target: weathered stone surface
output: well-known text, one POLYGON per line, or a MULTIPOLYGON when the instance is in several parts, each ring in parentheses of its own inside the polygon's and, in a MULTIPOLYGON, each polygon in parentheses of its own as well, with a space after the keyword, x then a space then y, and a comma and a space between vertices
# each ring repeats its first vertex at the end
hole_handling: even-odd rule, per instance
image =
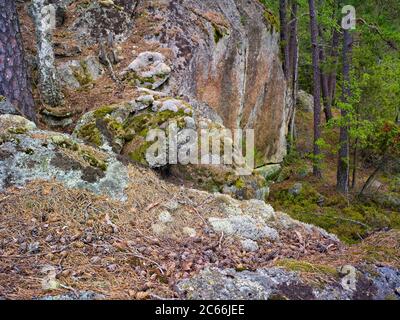
POLYGON ((71 89, 79 89, 80 87, 88 85, 94 81, 100 78, 104 73, 104 69, 97 59, 97 58, 90 56, 79 61, 75 60, 68 61, 63 63, 58 66, 57 71, 62 85, 67 87, 71 89))
POLYGON ((264 223, 244 214, 243 216, 235 216, 227 218, 209 218, 209 222, 214 230, 214 231, 218 232, 222 232, 227 235, 232 235, 252 240, 268 239, 271 240, 278 240, 279 236, 278 232, 274 229, 268 226, 264 223))
POLYGON ((0 167, 0 191, 11 186, 22 186, 31 180, 49 180, 54 179, 63 183, 68 187, 86 189, 98 194, 104 194, 114 199, 125 200, 125 195, 124 191, 128 181, 127 169, 113 155, 105 153, 80 143, 69 136, 36 129, 34 124, 19 116, 1 115, 0 120, 0 142, 1 146, 0 167))
POLYGON ((300 110, 306 112, 313 113, 314 107, 314 103, 313 96, 302 90, 299 90, 298 92, 297 107, 300 110))
POLYGON ((296 196, 300 195, 303 189, 303 185, 300 183, 296 183, 289 189, 288 193, 294 196, 296 196))
POLYGON ((132 85, 142 86, 148 88, 155 90, 164 84, 168 79, 171 72, 171 68, 165 63, 166 58, 160 53, 156 52, 144 52, 139 54, 137 58, 124 70, 123 75, 127 81, 128 79, 132 85))
MULTIPOLYGON (((243 159, 235 147, 233 151, 234 165, 199 165, 193 164, 188 165, 170 157, 170 143, 176 144, 176 150, 179 154, 187 151, 190 146, 197 150, 197 161, 201 161, 199 147, 200 129, 220 129, 212 131, 213 137, 223 142, 229 141, 233 145, 232 137, 225 136, 224 126, 201 116, 186 101, 168 97, 159 98, 154 95, 139 96, 133 101, 121 103, 117 105, 105 106, 89 112, 80 118, 72 135, 106 151, 113 150, 116 154, 120 153, 134 161, 153 168, 168 167, 174 176, 191 180, 197 183, 200 188, 215 192, 225 192, 241 199, 250 199, 255 198, 263 200, 268 189, 263 178, 258 175, 239 176, 239 170, 247 169, 246 165, 237 165, 237 160, 243 159), (165 145, 160 145, 160 150, 164 149, 166 157, 151 157, 147 152, 154 144, 155 140, 147 141, 148 135, 151 129, 162 130, 168 137, 170 132, 176 136, 176 141, 167 140, 165 145), (188 141, 187 129, 191 129, 190 133, 198 136, 188 141)), ((210 152, 208 161, 220 160, 210 152)))
POLYGON ((5 115, 0 115, 0 134, 4 135, 3 139, 7 134, 18 133, 24 133, 28 131, 36 129, 36 125, 32 122, 23 117, 18 115, 4 114, 5 115))
POLYGON ((273 165, 268 165, 255 169, 255 173, 256 172, 262 176, 267 180, 274 180, 282 169, 282 166, 279 164, 271 164, 273 165))
POLYGON ((133 23, 131 7, 137 2, 135 1, 130 1, 130 3, 119 5, 116 0, 114 5, 104 6, 96 2, 92 2, 88 7, 83 9, 71 27, 71 31, 75 33, 76 38, 84 45, 88 46, 93 45, 101 41, 105 41, 111 36, 115 42, 120 42, 126 39, 133 29, 133 23))
POLYGON ((159 221, 163 223, 169 223, 173 221, 173 219, 171 215, 168 211, 165 210, 165 211, 160 212, 159 217, 159 221))
POLYGON ((244 250, 250 252, 255 252, 259 250, 259 246, 258 246, 257 242, 254 241, 249 239, 246 239, 241 241, 241 244, 244 250))
POLYGON ((4 97, 0 96, 0 115, 3 114, 8 114, 19 115, 19 113, 13 105, 7 100, 4 97))
POLYGON ((232 0, 216 1, 212 0, 198 1, 189 0, 184 2, 162 0, 149 11, 146 7, 151 4, 144 2, 137 9, 149 12, 157 23, 157 33, 153 36, 149 35, 148 40, 170 49, 172 56, 173 70, 166 89, 173 95, 183 95, 207 104, 219 114, 228 128, 254 128, 256 132, 256 147, 265 163, 280 163, 286 152, 287 114, 285 103, 286 86, 279 58, 278 34, 268 14, 264 15, 265 9, 258 1, 232 0))
POLYGON ((105 296, 101 294, 89 291, 75 291, 77 292, 63 294, 61 295, 48 295, 38 298, 32 300, 59 301, 84 300, 82 301, 89 300, 101 300, 105 299, 105 296))
POLYGON ((238 272, 231 269, 222 270, 215 268, 205 269, 192 278, 180 281, 177 286, 177 290, 182 298, 197 300, 276 300, 338 300, 363 299, 378 300, 391 299, 400 300, 396 290, 400 284, 400 273, 396 269, 376 267, 374 276, 366 272, 358 271, 356 279, 356 287, 354 291, 345 289, 341 283, 342 279, 338 279, 335 283, 322 285, 307 283, 299 277, 298 273, 284 270, 280 268, 260 269, 256 271, 246 271, 238 272))

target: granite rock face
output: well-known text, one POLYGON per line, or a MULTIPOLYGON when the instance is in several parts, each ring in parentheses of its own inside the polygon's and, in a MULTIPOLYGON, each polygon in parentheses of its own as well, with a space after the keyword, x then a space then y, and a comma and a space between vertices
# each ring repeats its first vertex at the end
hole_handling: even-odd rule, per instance
POLYGON ((81 10, 78 17, 70 28, 75 34, 78 41, 86 46, 90 46, 100 42, 105 41, 110 37, 117 42, 125 41, 132 31, 133 23, 132 11, 137 1, 127 1, 122 0, 113 2, 109 6, 101 2, 93 2, 87 7, 81 10))
POLYGON ((282 268, 259 269, 255 271, 244 271, 240 272, 230 269, 223 270, 215 268, 205 269, 192 278, 180 281, 177 286, 178 293, 186 299, 203 300, 314 300, 369 300, 400 299, 397 292, 400 282, 400 278, 398 270, 385 267, 376 267, 373 275, 358 269, 354 289, 349 289, 342 285, 343 279, 337 278, 335 282, 323 286, 307 283, 301 278, 297 272, 288 271, 282 268))
POLYGON ((127 168, 110 153, 106 153, 86 145, 74 139, 68 135, 48 131, 38 130, 35 124, 19 116, 11 115, 0 115, 0 192, 11 186, 21 187, 30 181, 37 180, 50 180, 54 179, 65 184, 68 188, 82 188, 98 194, 104 194, 114 199, 125 200, 125 191, 128 181, 127 168))
POLYGON ((183 95, 206 104, 219 114, 228 128, 253 128, 256 132, 256 147, 262 157, 264 163, 277 163, 282 161, 286 151, 287 118, 286 93, 286 85, 279 56, 278 34, 275 29, 273 19, 269 19, 264 7, 257 1, 234 0, 174 1, 163 0, 153 4, 143 2, 137 9, 145 11, 157 22, 157 33, 145 37, 149 42, 167 49, 171 52, 172 70, 171 77, 164 89, 172 94, 183 95))

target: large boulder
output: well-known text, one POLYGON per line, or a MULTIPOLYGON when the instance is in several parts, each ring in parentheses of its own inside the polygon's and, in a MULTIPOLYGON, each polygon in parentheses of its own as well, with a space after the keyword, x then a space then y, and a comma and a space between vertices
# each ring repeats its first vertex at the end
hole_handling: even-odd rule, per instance
POLYGON ((125 80, 129 80, 129 82, 133 85, 148 87, 152 89, 157 89, 167 81, 171 72, 171 68, 165 63, 165 56, 158 52, 143 52, 124 70, 123 75, 125 80))
POLYGON ((172 96, 181 95, 207 104, 221 116, 227 128, 253 128, 256 132, 256 148, 263 163, 277 163, 282 161, 286 151, 287 117, 286 94, 286 85, 279 57, 279 35, 276 30, 276 20, 258 0, 232 0, 216 1, 212 0, 196 1, 192 0, 182 1, 163 0, 155 2, 141 2, 137 12, 146 12, 146 18, 138 18, 136 25, 144 26, 144 19, 154 21, 152 28, 146 35, 147 42, 153 46, 157 45, 170 52, 170 59, 172 63, 172 72, 169 80, 164 89, 172 96))
POLYGON ((33 180, 50 180, 54 179, 63 183, 68 187, 85 189, 100 194, 104 194, 114 199, 122 200, 126 198, 125 191, 128 181, 128 175, 126 167, 112 154, 104 152, 81 143, 68 135, 36 129, 35 124, 19 116, 11 115, 0 115, 0 192, 11 186, 16 186, 20 187, 33 180))
MULTIPOLYGON (((206 129, 211 130, 213 137, 222 143, 229 143, 233 145, 232 137, 226 135, 225 127, 221 124, 204 117, 187 102, 183 100, 170 97, 164 97, 150 90, 149 94, 139 96, 135 99, 117 104, 103 107, 91 111, 82 116, 74 129, 73 136, 84 141, 88 144, 101 149, 107 152, 112 151, 117 154, 121 154, 140 164, 154 168, 168 168, 169 172, 176 178, 180 178, 201 188, 213 192, 223 192, 242 199, 249 199, 256 198, 263 201, 269 190, 263 177, 257 174, 252 174, 251 168, 246 167, 246 163, 237 165, 243 157, 237 149, 233 149, 234 164, 203 164, 185 163, 172 161, 170 151, 171 143, 176 143, 176 150, 178 154, 185 153, 191 148, 195 148, 198 152, 198 161, 201 162, 199 139, 201 130, 206 129), (155 140, 147 140, 151 129, 165 131, 166 143, 163 150, 167 157, 150 156, 148 152, 154 144, 155 140), (198 140, 187 140, 187 131, 197 134, 198 140), (169 140, 170 134, 176 132, 176 142, 169 140), (250 174, 240 176, 245 171, 250 174)), ((219 160, 220 155, 214 154, 210 149, 209 162, 219 160)))
POLYGON ((302 90, 298 90, 297 108, 300 110, 304 112, 311 113, 313 113, 314 107, 314 99, 312 95, 302 90))
POLYGON ((78 89, 90 85, 94 81, 98 80, 104 73, 104 69, 97 59, 93 56, 89 56, 81 60, 72 60, 62 63, 57 67, 57 71, 62 85, 67 87, 70 89, 78 89))
MULTIPOLYGON (((400 274, 398 270, 386 267, 371 267, 369 271, 357 270, 355 280, 355 288, 351 289, 344 285, 345 279, 340 277, 334 270, 319 270, 323 273, 331 273, 332 280, 327 284, 320 284, 306 281, 299 273, 280 268, 259 269, 255 271, 244 271, 240 272, 230 269, 223 270, 215 268, 209 268, 202 271, 197 275, 191 278, 180 281, 177 286, 177 291, 184 299, 203 300, 351 300, 372 300, 399 299, 396 288, 400 283, 400 274)), ((313 271, 314 275, 318 272, 318 267, 313 271)), ((309 263, 305 265, 313 266, 309 263)))
POLYGON ((100 1, 92 2, 87 6, 82 5, 78 16, 70 28, 74 33, 78 41, 79 41, 86 46, 90 46, 106 40, 111 36, 115 42, 120 42, 125 40, 133 30, 133 23, 132 6, 138 1, 127 1, 121 0, 119 1, 100 1))

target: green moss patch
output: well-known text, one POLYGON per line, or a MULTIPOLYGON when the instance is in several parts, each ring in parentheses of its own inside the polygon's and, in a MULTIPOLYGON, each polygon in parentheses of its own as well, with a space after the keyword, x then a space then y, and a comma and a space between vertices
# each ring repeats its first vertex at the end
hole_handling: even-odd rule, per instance
POLYGON ((296 272, 313 273, 321 274, 326 275, 337 277, 339 276, 338 272, 335 268, 328 266, 316 264, 309 263, 309 262, 291 259, 282 259, 284 260, 279 260, 276 264, 276 266, 284 268, 287 270, 296 272))
POLYGON ((102 139, 101 134, 95 123, 88 123, 80 128, 78 131, 77 136, 82 139, 97 146, 101 146, 102 144, 102 139))
POLYGON ((325 196, 321 205, 321 195, 309 183, 303 183, 303 187, 299 195, 290 194, 288 190, 281 190, 272 192, 268 200, 274 207, 277 210, 285 212, 295 219, 304 222, 318 226, 330 232, 335 234, 343 241, 350 244, 356 243, 368 236, 372 232, 386 227, 400 229, 400 217, 398 212, 383 209, 373 203, 366 203, 359 200, 355 199, 349 203, 345 198, 339 195, 335 195, 325 196))

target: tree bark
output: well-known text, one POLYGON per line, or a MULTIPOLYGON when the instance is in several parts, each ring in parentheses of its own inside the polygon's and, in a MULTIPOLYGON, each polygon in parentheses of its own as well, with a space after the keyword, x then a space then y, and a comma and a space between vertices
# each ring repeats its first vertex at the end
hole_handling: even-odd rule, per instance
MULTIPOLYGON (((327 122, 332 119, 331 103, 329 93, 328 76, 325 71, 321 69, 321 74, 320 76, 322 92, 322 96, 324 104, 324 111, 325 117, 327 122)), ((318 31, 319 29, 319 40, 320 38, 319 55, 321 67, 324 63, 328 62, 326 60, 326 56, 323 44, 324 44, 324 42, 322 29, 319 25, 318 31)))
POLYGON ((289 79, 289 72, 290 68, 289 55, 288 33, 287 14, 287 0, 280 0, 279 12, 280 16, 280 39, 283 56, 283 68, 286 79, 289 79))
POLYGON ((36 120, 34 102, 31 89, 31 85, 28 77, 27 66, 25 59, 18 17, 15 2, 14 0, 0 0, 0 95, 4 96, 24 115, 28 118, 34 121, 36 120))
POLYGON ((292 109, 290 113, 289 130, 289 152, 292 148, 294 143, 295 137, 295 121, 297 100, 298 80, 298 64, 299 60, 298 49, 298 18, 297 20, 298 5, 297 0, 292 0, 291 9, 291 21, 289 25, 290 34, 289 43, 289 60, 290 68, 289 77, 292 89, 292 101, 293 105, 292 109))
POLYGON ((320 78, 319 49, 318 42, 318 27, 316 15, 315 4, 314 0, 309 0, 310 26, 311 37, 312 51, 313 71, 314 95, 314 149, 313 153, 314 155, 314 159, 313 174, 317 177, 321 177, 322 175, 320 167, 320 159, 321 151, 318 142, 321 136, 320 122, 321 112, 321 101, 320 78))
POLYGON ((352 183, 351 188, 354 190, 356 186, 357 180, 357 173, 358 155, 358 138, 357 138, 354 143, 353 160, 353 166, 352 179, 352 183))
POLYGON ((333 105, 336 92, 336 87, 337 71, 336 71, 338 60, 338 49, 340 37, 340 32, 339 34, 338 30, 334 29, 333 31, 332 40, 332 47, 330 55, 332 59, 333 67, 332 71, 329 76, 328 81, 328 89, 331 107, 333 105))
MULTIPOLYGON (((340 147, 338 155, 337 182, 337 190, 342 193, 348 194, 349 190, 349 141, 348 126, 342 124, 340 128, 340 134, 339 141, 340 147)), ((349 30, 344 30, 343 60, 343 95, 342 99, 344 103, 348 103, 351 94, 350 79, 350 58, 352 46, 352 37, 349 30)), ((342 108, 341 113, 342 119, 345 119, 347 115, 347 111, 342 108)))
POLYGON ((55 11, 55 7, 52 5, 47 5, 45 0, 33 0, 31 6, 33 18, 35 23, 38 53, 37 56, 38 60, 39 80, 39 86, 44 102, 51 107, 58 107, 63 105, 64 98, 60 87, 55 66, 55 60, 52 42, 52 32, 56 22, 55 11))

